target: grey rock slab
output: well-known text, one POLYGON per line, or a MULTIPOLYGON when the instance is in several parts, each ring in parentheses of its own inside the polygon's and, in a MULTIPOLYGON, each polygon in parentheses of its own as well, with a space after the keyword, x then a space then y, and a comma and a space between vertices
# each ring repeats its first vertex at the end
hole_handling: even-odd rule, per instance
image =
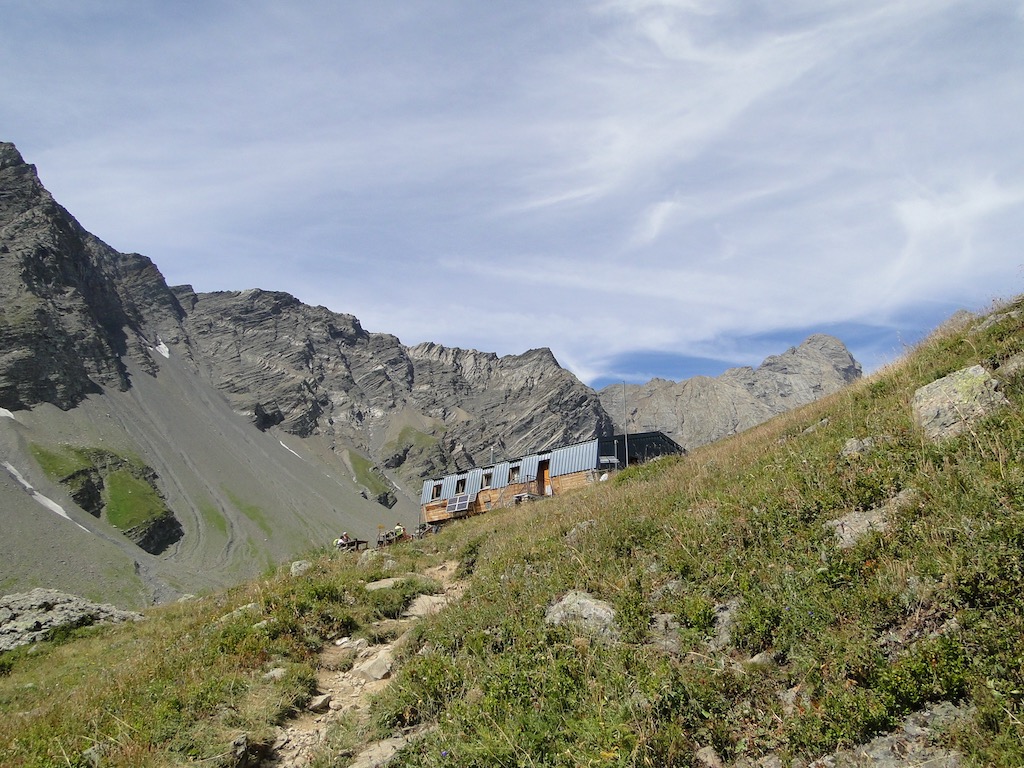
POLYGON ((695 754, 695 760, 698 766, 702 768, 726 768, 724 763, 713 747, 709 746, 705 746, 697 750, 695 754))
POLYGON ((410 618, 422 618, 433 615, 439 612, 448 604, 449 600, 448 596, 444 595, 418 595, 413 601, 403 615, 410 618))
POLYGON ((1001 391, 999 382, 980 364, 954 372, 918 389, 912 399, 913 420, 929 440, 938 441, 954 437, 969 429, 972 424, 1009 403, 1001 391))
POLYGON ((889 525, 884 508, 876 508, 868 511, 858 511, 852 512, 840 518, 831 520, 821 524, 826 528, 831 528, 834 532, 838 549, 849 549, 855 546, 857 542, 871 531, 885 532, 889 525))
POLYGON ((409 743, 409 737, 395 737, 375 743, 357 755, 349 765, 349 768, 381 768, 391 762, 399 751, 409 743))
POLYGON ((552 625, 571 624, 582 628, 605 640, 614 640, 618 638, 618 631, 615 625, 615 609, 607 602, 596 598, 582 591, 573 590, 551 605, 545 613, 545 622, 552 625))
POLYGON ((393 667, 393 658, 390 652, 385 649, 366 661, 353 667, 351 674, 355 677, 370 682, 378 681, 390 677, 393 667))
POLYGON ((872 531, 885 532, 888 528, 893 515, 902 508, 912 503, 917 498, 917 492, 911 488, 906 488, 881 506, 865 511, 853 511, 841 517, 823 523, 823 527, 833 529, 838 549, 850 549, 861 539, 872 531))
POLYGON ((924 765, 930 768, 959 768, 964 764, 959 753, 943 748, 935 743, 935 736, 954 722, 966 716, 968 712, 947 702, 940 702, 912 714, 905 719, 900 729, 877 737, 865 744, 828 755, 812 762, 808 768, 917 768, 924 765))
POLYGON ((0 651, 4 651, 44 639, 49 633, 58 628, 87 626, 98 623, 112 623, 143 620, 142 614, 122 610, 108 604, 97 604, 79 597, 55 590, 38 588, 26 593, 18 593, 0 597, 0 651))
POLYGON ((410 573, 403 576, 390 577, 365 584, 364 590, 369 591, 375 591, 383 589, 390 589, 410 579, 417 577, 419 575, 414 573, 410 573))
POLYGON ((322 713, 329 710, 333 696, 329 693, 325 693, 313 697, 307 705, 307 710, 316 713, 322 713))
POLYGON ((740 605, 740 600, 735 598, 715 606, 714 634, 708 641, 709 648, 716 651, 722 651, 729 647, 732 641, 731 636, 732 628, 735 621, 735 617, 740 605))
POLYGON ((652 616, 650 628, 651 641, 654 645, 668 652, 677 653, 681 650, 681 644, 678 632, 681 626, 672 613, 663 613, 652 616))
POLYGON ((1017 375, 1024 367, 1024 353, 1017 353, 1006 360, 1001 364, 996 372, 1001 380, 1007 380, 1017 375))

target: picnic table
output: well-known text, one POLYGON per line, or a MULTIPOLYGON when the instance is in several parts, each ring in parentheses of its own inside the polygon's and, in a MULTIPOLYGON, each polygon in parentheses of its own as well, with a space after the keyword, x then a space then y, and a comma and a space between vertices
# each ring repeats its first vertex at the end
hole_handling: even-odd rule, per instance
POLYGON ((368 540, 352 539, 346 542, 342 542, 341 539, 337 540, 335 545, 339 551, 357 551, 365 549, 368 547, 368 540))
POLYGON ((408 537, 404 531, 400 532, 394 529, 382 530, 378 535, 377 544, 378 548, 390 545, 400 540, 402 540, 408 537))

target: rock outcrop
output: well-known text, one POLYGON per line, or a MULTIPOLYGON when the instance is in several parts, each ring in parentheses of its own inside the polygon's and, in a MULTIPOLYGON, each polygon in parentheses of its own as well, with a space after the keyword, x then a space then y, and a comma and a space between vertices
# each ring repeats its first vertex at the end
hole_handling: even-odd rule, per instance
POLYGON ((616 431, 663 431, 688 450, 745 430, 788 410, 806 404, 836 391, 861 377, 861 367, 840 340, 824 334, 816 334, 783 354, 769 357, 756 369, 748 367, 734 368, 715 378, 700 376, 677 382, 655 379, 643 385, 619 385, 608 386, 599 392, 602 404, 615 421, 616 431))
POLYGON ((573 590, 550 605, 545 612, 545 623, 556 626, 565 625, 575 626, 605 642, 615 642, 620 635, 615 623, 616 613, 611 604, 584 592, 573 590))
POLYGON ((137 254, 121 254, 84 230, 44 189, 33 166, 25 163, 13 144, 0 142, 0 403, 11 410, 48 402, 66 410, 104 387, 125 389, 130 385, 124 358, 131 357, 144 368, 151 367, 145 340, 165 318, 173 322, 182 312, 152 261, 137 254))
POLYGON ((950 374, 923 387, 916 391, 912 402, 913 420, 929 440, 937 441, 952 438, 970 429, 971 425, 1009 403, 1000 388, 1000 383, 979 364, 950 374))
MULTIPOLYGON (((601 396, 560 366, 548 348, 505 356, 426 343, 408 347, 391 334, 368 332, 354 316, 304 304, 289 294, 261 289, 197 294, 190 286, 168 287, 156 266, 142 255, 120 253, 83 229, 52 197, 12 144, 0 143, 0 448, 26 483, 0 481, 0 527, 16 534, 0 537, 0 558, 18 565, 8 583, 74 587, 80 573, 95 574, 94 549, 120 549, 115 565, 102 569, 156 601, 221 585, 336 537, 340 528, 370 540, 383 518, 414 524, 421 479, 610 434, 616 427, 601 396), (39 449, 61 456, 65 450, 91 456, 118 455, 147 470, 137 491, 156 494, 145 518, 109 516, 110 461, 44 465, 39 449), (73 553, 46 571, 24 542, 49 542, 75 537, 73 553), (34 514, 41 498, 60 516, 34 514)), ((770 359, 756 371, 736 369, 715 380, 652 383, 641 390, 628 429, 664 428, 689 446, 735 431, 828 391, 860 371, 843 346, 827 337, 813 337, 796 351, 770 359)))
POLYGON ((0 652, 6 651, 51 637, 55 631, 92 625, 96 623, 111 623, 140 620, 144 617, 136 612, 125 611, 108 604, 97 604, 76 596, 49 589, 35 589, 27 593, 6 595, 0 598, 0 652))
POLYGON ((399 469, 402 476, 414 482, 424 475, 457 470, 489 461, 492 449, 498 457, 513 456, 553 446, 580 441, 611 431, 611 424, 595 393, 559 365, 549 350, 542 349, 505 357, 428 343, 406 348, 394 335, 366 332, 355 317, 304 304, 286 293, 256 290, 197 294, 186 286, 174 289, 186 311, 183 326, 189 352, 216 387, 260 429, 276 426, 299 436, 324 435, 334 441, 354 445, 388 469, 399 469))

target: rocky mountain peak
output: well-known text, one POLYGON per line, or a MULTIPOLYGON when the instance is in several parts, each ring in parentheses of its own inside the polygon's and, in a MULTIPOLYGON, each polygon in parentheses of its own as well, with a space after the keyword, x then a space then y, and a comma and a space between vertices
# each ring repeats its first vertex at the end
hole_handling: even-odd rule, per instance
POLYGON ((9 407, 29 407, 45 401, 66 409, 74 406, 90 392, 98 392, 104 387, 129 388, 126 359, 131 359, 152 372, 147 346, 163 327, 175 328, 183 312, 154 264, 139 254, 121 254, 86 231, 43 187, 32 165, 25 164, 12 144, 2 144, 0 168, 0 304, 3 308, 3 320, 0 324, 0 404, 9 407))
MULTIPOLYGON (((36 503, 26 490, 33 482, 75 504, 74 513, 50 522, 61 527, 72 520, 90 546, 109 534, 132 559, 152 554, 142 574, 181 567, 171 581, 235 576, 262 559, 337 536, 336 524, 371 536, 384 506, 413 524, 422 479, 611 434, 615 430, 663 430, 687 448, 741 429, 833 390, 859 374, 859 367, 839 340, 819 335, 759 366, 683 382, 655 381, 628 390, 625 420, 620 387, 598 393, 583 384, 544 347, 506 356, 426 342, 409 348, 392 334, 366 331, 355 316, 305 304, 288 292, 259 289, 202 293, 187 285, 169 288, 156 265, 143 255, 118 252, 88 232, 52 198, 12 144, 0 142, 0 410, 0 437, 26 481, 4 485, 18 500, 0 504, 0 517, 36 503), (161 501, 181 525, 157 544, 123 543, 125 530, 102 528, 110 514, 105 493, 120 482, 161 501), (30 426, 34 441, 49 445, 74 472, 49 479, 27 447, 30 426), (130 462, 139 472, 124 474, 130 462)), ((168 585, 158 583, 153 594, 166 594, 168 585)))
POLYGON ((814 369, 818 369, 828 376, 837 376, 847 384, 861 377, 861 367, 841 341, 831 335, 818 333, 811 335, 798 346, 780 355, 767 357, 760 367, 765 372, 772 371, 783 375, 794 374, 803 369, 805 374, 813 374, 814 369))
POLYGON ((241 413, 249 414, 260 428, 275 426, 303 436, 319 435, 353 446, 414 482, 424 474, 462 467, 496 446, 500 449, 554 439, 584 440, 609 426, 595 394, 559 365, 547 350, 506 357, 427 342, 408 348, 392 335, 366 332, 355 317, 301 304, 286 294, 264 291, 223 292, 204 294, 178 289, 187 309, 184 327, 193 356, 203 359, 215 386, 221 389, 241 413), (572 410, 557 404, 562 401, 573 404, 572 410))
POLYGON ((663 430, 685 448, 691 449, 747 429, 789 409, 803 405, 836 391, 861 376, 861 367, 841 341, 827 334, 814 334, 782 354, 769 356, 756 369, 746 366, 729 369, 718 377, 699 376, 677 382, 655 379, 642 386, 630 385, 625 388, 625 402, 622 385, 613 385, 599 392, 602 403, 620 431, 663 430))
POLYGON ((13 143, 5 142, 0 142, 0 171, 15 166, 26 165, 20 153, 13 143))

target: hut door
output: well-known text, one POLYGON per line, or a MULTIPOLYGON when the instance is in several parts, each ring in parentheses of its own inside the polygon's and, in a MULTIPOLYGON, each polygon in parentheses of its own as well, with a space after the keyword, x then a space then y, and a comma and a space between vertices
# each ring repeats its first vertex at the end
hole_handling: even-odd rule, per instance
POLYGON ((550 462, 546 460, 539 462, 538 468, 538 495, 548 496, 552 495, 552 491, 550 479, 550 462))

